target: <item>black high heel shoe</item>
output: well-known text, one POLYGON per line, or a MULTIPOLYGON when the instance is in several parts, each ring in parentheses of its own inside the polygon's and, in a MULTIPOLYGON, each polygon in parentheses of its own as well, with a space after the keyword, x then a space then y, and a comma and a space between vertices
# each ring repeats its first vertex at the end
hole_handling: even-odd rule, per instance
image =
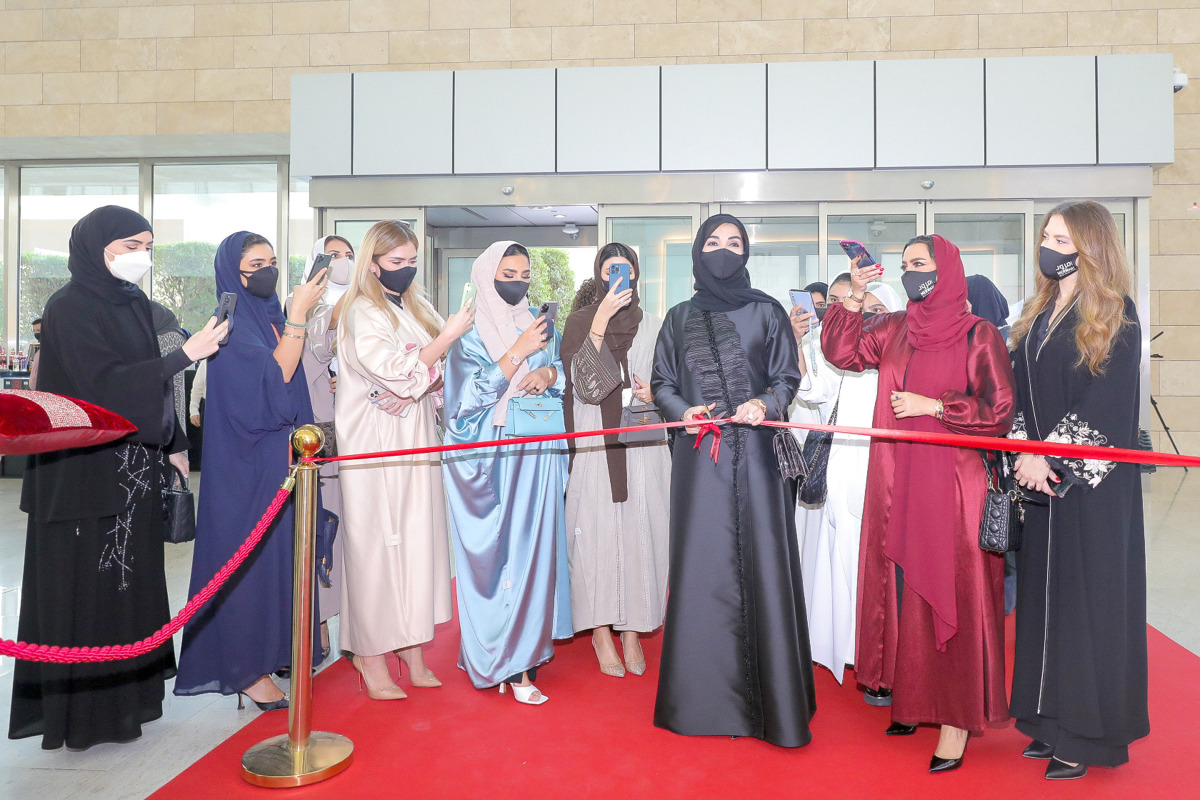
POLYGON ((1054 749, 1053 745, 1048 744, 1035 739, 1023 751, 1022 756, 1026 758, 1041 760, 1051 759, 1053 755, 1054 749))
POLYGON ((929 773, 941 773, 955 770, 961 766, 964 760, 967 743, 964 743, 963 753, 958 758, 948 759, 941 758, 934 754, 931 758, 929 773))
POLYGON ((243 710, 244 706, 243 697, 249 698, 261 711, 268 711, 288 709, 290 703, 289 696, 286 692, 283 697, 277 701, 261 702, 255 700, 242 692, 238 692, 238 710, 243 710))
POLYGON ((892 722, 890 726, 885 730, 885 735, 894 736, 907 736, 915 734, 917 730, 917 725, 907 725, 897 722, 892 722))
POLYGON ((1088 765, 1083 763, 1079 763, 1073 766, 1056 758, 1051 758, 1046 770, 1045 777, 1049 780, 1069 780, 1083 778, 1087 773, 1088 765))

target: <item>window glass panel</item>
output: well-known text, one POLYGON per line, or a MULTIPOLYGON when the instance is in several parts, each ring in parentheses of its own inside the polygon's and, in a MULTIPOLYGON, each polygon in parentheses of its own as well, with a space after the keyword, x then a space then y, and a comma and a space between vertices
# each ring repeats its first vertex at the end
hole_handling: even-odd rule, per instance
POLYGON ((818 279, 818 221, 816 217, 772 218, 743 218, 750 240, 750 258, 748 264, 752 286, 778 299, 786 308, 791 309, 789 290, 801 288, 818 279))
POLYGON ((292 178, 290 182, 289 203, 289 256, 288 287, 293 287, 300 282, 307 258, 317 237, 314 222, 314 213, 309 204, 309 181, 305 179, 292 178))
POLYGON ((661 317, 673 306, 690 298, 694 292, 691 265, 692 217, 673 217, 608 218, 608 241, 626 243, 637 252, 640 266, 639 291, 643 308, 661 317))
POLYGON ((116 205, 136 210, 138 206, 138 170, 136 165, 89 165, 62 167, 23 167, 21 172, 20 223, 19 245, 20 255, 18 299, 19 346, 22 350, 32 337, 31 321, 40 316, 49 297, 68 280, 67 259, 71 229, 81 217, 101 206, 116 205))
POLYGON ((216 307, 214 260, 217 247, 224 238, 237 231, 246 230, 265 236, 273 245, 277 243, 277 164, 236 163, 215 165, 195 164, 158 165, 154 169, 154 199, 155 257, 153 299, 175 312, 186 329, 196 331, 206 323, 216 307))
POLYGON ((1024 238, 1024 213, 998 214, 934 214, 934 230, 960 248, 965 272, 968 276, 978 274, 983 275, 993 282, 1012 306, 1021 299, 1026 249, 1024 238))
POLYGON ((901 298, 907 296, 900 280, 902 254, 905 243, 917 235, 916 216, 911 214, 861 214, 857 215, 828 215, 828 281, 832 282, 838 275, 849 270, 849 261, 839 243, 845 239, 860 242, 874 259, 884 266, 883 282, 894 288, 901 298))

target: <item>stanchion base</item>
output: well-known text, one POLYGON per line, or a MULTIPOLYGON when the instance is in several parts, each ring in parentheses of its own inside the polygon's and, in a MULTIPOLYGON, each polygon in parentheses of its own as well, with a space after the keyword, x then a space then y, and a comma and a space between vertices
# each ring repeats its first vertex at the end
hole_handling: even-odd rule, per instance
POLYGON ((303 786, 327 780, 345 770, 352 762, 353 744, 350 739, 339 734, 312 730, 308 746, 298 754, 292 749, 288 734, 279 735, 260 742, 247 750, 242 759, 242 777, 253 785, 269 788, 287 788, 303 786))

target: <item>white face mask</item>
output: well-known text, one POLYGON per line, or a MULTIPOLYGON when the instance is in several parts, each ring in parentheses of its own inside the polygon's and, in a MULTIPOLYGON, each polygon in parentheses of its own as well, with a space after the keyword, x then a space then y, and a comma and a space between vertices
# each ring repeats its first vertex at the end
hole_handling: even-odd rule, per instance
POLYGON ((151 253, 147 250, 142 250, 118 254, 113 254, 105 250, 113 259, 109 263, 110 270, 116 278, 137 284, 152 266, 152 260, 151 253))
POLYGON ((350 282, 353 269, 353 260, 344 257, 331 260, 329 267, 329 283, 347 286, 350 282))

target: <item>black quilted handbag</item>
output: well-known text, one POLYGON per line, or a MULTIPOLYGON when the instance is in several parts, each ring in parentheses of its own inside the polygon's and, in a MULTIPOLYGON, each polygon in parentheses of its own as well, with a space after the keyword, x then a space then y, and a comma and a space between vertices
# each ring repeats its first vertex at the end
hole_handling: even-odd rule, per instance
POLYGON ((169 543, 184 543, 194 540, 196 529, 195 500, 187 481, 188 480, 172 463, 169 467, 169 482, 162 490, 165 523, 164 534, 165 541, 169 543))
POLYGON ((1017 484, 1008 462, 1008 456, 1002 454, 998 456, 987 451, 980 451, 984 462, 988 485, 979 537, 979 545, 983 550, 999 553, 1014 552, 1020 548, 1022 542, 1026 504, 1047 505, 1049 499, 1028 494, 1017 484))

